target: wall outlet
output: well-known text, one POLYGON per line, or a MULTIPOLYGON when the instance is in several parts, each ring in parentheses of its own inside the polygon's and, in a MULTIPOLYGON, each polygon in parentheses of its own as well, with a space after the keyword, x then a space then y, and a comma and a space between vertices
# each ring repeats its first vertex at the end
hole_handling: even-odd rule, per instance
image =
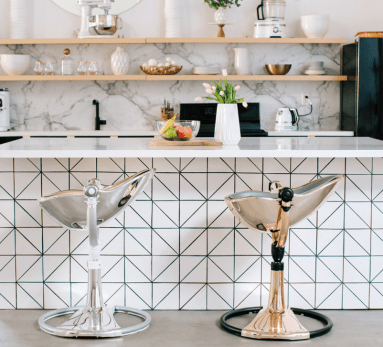
POLYGON ((310 105, 309 102, 309 95, 307 94, 302 94, 302 103, 303 107, 305 105, 310 105))

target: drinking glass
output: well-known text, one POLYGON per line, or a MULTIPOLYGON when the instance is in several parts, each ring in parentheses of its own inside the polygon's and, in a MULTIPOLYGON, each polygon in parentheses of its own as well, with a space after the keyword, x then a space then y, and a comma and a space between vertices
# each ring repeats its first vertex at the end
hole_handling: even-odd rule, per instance
POLYGON ((79 62, 78 67, 78 69, 77 70, 79 75, 86 75, 87 73, 87 67, 86 69, 87 62, 86 62, 82 61, 84 62, 79 62))
POLYGON ((45 75, 55 75, 54 62, 47 62, 45 66, 45 75))
POLYGON ((98 75, 98 63, 96 62, 90 62, 89 65, 89 70, 88 68, 89 74, 90 75, 98 75))
POLYGON ((44 73, 44 63, 40 62, 36 62, 35 65, 34 70, 34 74, 37 75, 43 75, 44 73))

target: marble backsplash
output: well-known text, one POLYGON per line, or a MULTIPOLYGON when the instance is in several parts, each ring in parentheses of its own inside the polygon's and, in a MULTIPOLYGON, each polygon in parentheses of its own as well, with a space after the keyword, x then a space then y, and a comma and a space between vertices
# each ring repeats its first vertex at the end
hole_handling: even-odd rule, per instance
MULTIPOLYGON (((9 88, 11 95, 11 126, 13 130, 93 130, 95 111, 91 100, 98 99, 101 104, 101 118, 108 120, 104 130, 155 130, 155 120, 160 119, 160 109, 165 98, 171 101, 178 112, 180 103, 194 102, 195 97, 204 95, 203 81, 168 81, 164 82, 140 81, 98 81, 94 82, 0 82, 0 88, 9 88)), ((303 74, 310 61, 324 61, 328 74, 340 74, 340 45, 294 44, 252 44, 248 45, 234 44, 164 44, 128 45, 120 45, 130 54, 131 64, 128 74, 142 74, 138 66, 152 58, 164 61, 166 56, 170 56, 180 65, 185 66, 180 74, 190 74, 193 66, 206 66, 217 65, 228 70, 229 74, 233 72, 234 55, 233 47, 249 47, 253 59, 252 74, 267 74, 263 65, 281 63, 292 64, 291 74, 303 74)), ((314 111, 312 115, 301 119, 301 129, 312 130, 339 130, 340 90, 340 82, 298 82, 243 81, 237 83, 241 86, 240 95, 248 102, 259 102, 261 106, 261 124, 264 129, 273 128, 277 109, 284 106, 298 108, 302 113, 306 113, 307 108, 301 106, 302 94, 309 94, 314 106, 314 111)), ((31 65, 27 74, 32 74, 35 61, 55 61, 58 74, 64 48, 69 48, 76 65, 80 61, 98 61, 101 74, 111 75, 110 58, 117 45, 85 45, 13 45, 0 47, 0 53, 31 54, 31 65)))

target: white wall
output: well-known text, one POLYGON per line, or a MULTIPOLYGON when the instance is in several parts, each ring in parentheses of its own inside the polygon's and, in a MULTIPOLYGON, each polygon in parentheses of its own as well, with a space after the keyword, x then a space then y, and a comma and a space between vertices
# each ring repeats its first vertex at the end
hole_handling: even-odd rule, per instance
MULTIPOLYGON (((383 29, 383 0, 377 0, 287 0, 286 20, 289 25, 289 36, 302 37, 299 27, 299 20, 301 15, 310 14, 330 14, 332 23, 328 37, 347 37, 351 42, 358 31, 378 31, 383 29)), ((79 17, 66 12, 49 0, 28 0, 30 33, 30 38, 58 38, 73 37, 73 32, 80 26, 79 17)), ((163 16, 164 0, 142 0, 139 4, 122 15, 125 24, 124 33, 125 37, 162 37, 164 30, 164 21, 163 16)), ((214 10, 209 8, 202 0, 178 0, 184 2, 184 37, 200 37, 215 36, 218 29, 206 23, 212 22, 214 10)), ((230 22, 237 24, 226 29, 227 36, 237 37, 244 36, 253 37, 253 24, 256 18, 256 8, 261 0, 243 0, 243 5, 239 8, 231 8, 230 13, 230 22)), ((1 7, 0 14, 0 38, 9 38, 9 0, 0 0, 1 7)))

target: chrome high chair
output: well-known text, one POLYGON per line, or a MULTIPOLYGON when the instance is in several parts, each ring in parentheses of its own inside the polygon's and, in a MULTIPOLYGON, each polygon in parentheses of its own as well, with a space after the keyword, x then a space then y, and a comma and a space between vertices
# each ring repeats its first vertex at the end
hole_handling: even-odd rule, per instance
POLYGON ((138 332, 145 329, 150 325, 151 319, 150 315, 143 311, 125 307, 106 307, 103 300, 101 274, 101 264, 100 259, 101 247, 99 243, 99 226, 105 223, 130 205, 144 189, 153 177, 155 170, 144 170, 112 186, 104 186, 96 179, 90 180, 83 190, 72 190, 59 192, 47 197, 42 198, 39 202, 40 206, 58 222, 65 227, 74 230, 88 229, 90 249, 88 265, 88 289, 86 307, 72 307, 48 312, 39 318, 39 325, 42 330, 50 334, 63 337, 83 337, 94 338, 117 337, 138 332), (145 320, 141 323, 132 327, 122 328, 117 324, 113 314, 118 312, 137 316, 145 320), (46 323, 49 319, 68 314, 73 314, 69 320, 58 327, 52 327, 46 323))
POLYGON ((296 189, 284 188, 280 182, 271 182, 270 187, 270 192, 250 191, 234 194, 226 197, 225 201, 234 215, 243 224, 253 230, 264 233, 269 232, 272 236, 272 255, 274 262, 271 263, 271 281, 268 304, 263 308, 257 307, 234 310, 225 314, 221 318, 221 326, 228 332, 244 337, 256 339, 297 340, 303 340, 321 336, 329 332, 333 325, 329 318, 317 312, 299 309, 291 309, 286 306, 284 294, 284 266, 283 259, 285 251, 285 246, 290 226, 298 223, 318 210, 335 191, 343 180, 344 176, 331 176, 314 181, 296 189), (258 313, 253 321, 242 330, 226 323, 229 319, 251 313, 258 313), (324 324, 324 328, 309 332, 298 320, 295 314, 306 316, 317 320, 324 324))

